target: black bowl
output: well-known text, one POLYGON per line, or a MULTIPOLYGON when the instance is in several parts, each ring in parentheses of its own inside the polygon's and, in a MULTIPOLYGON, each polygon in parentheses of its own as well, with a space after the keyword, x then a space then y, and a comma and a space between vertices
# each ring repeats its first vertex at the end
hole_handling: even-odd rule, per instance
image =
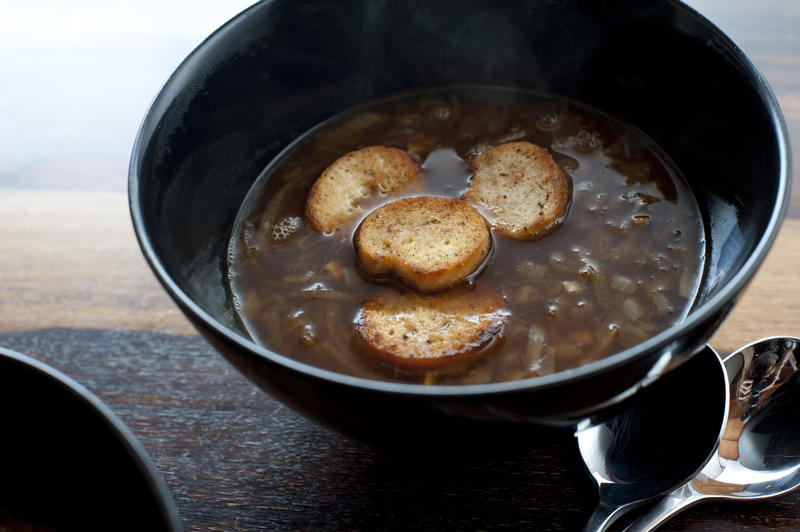
POLYGON ((170 493, 150 459, 131 433, 107 406, 83 387, 65 375, 29 357, 0 348, 0 421, 2 428, 0 445, 0 530, 6 525, 12 530, 151 531, 177 532, 183 529, 170 493))
POLYGON ((199 46, 169 79, 147 113, 134 146, 129 177, 130 204, 135 229, 145 256, 170 295, 206 338, 252 381, 307 414, 355 434, 385 434, 393 428, 448 426, 457 420, 478 419, 566 423, 613 403, 692 355, 713 333, 763 259, 776 234, 788 203, 790 164, 787 133, 774 95, 756 68, 720 30, 678 1, 481 1, 306 2, 275 0, 257 4, 232 20, 199 46), (687 319, 637 346, 587 366, 549 376, 512 382, 464 386, 426 386, 372 381, 337 374, 301 364, 254 343, 236 322, 226 287, 226 249, 236 212, 254 179, 281 149, 314 125, 343 110, 379 97, 423 88, 455 85, 508 86, 568 96, 632 123, 654 139, 681 168, 699 202, 707 231, 707 265, 697 303, 687 319))

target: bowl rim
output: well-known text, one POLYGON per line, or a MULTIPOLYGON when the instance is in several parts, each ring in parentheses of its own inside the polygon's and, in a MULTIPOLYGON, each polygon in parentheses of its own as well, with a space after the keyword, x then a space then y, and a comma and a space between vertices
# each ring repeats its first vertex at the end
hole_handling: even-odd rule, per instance
POLYGON ((98 421, 109 430, 125 450, 127 455, 132 458, 139 472, 144 478, 150 491, 154 496, 169 529, 175 532, 183 532, 183 525, 171 493, 150 456, 132 432, 110 408, 84 386, 60 371, 36 359, 4 347, 0 347, 0 365, 6 363, 18 365, 33 373, 44 382, 60 389, 77 399, 99 417, 98 421))
POLYGON ((160 89, 144 116, 134 142, 129 169, 128 184, 129 206, 135 233, 142 252, 159 281, 179 307, 190 317, 240 349, 307 376, 345 386, 372 391, 414 396, 472 397, 491 396, 523 391, 542 390, 595 377, 642 357, 654 350, 667 346, 683 334, 685 330, 717 316, 742 289, 757 271, 776 237, 789 205, 792 165, 788 132, 778 101, 764 76, 736 43, 708 19, 679 0, 665 0, 697 21, 726 46, 731 62, 738 63, 747 76, 769 112, 769 118, 777 138, 779 165, 778 185, 773 208, 767 226, 747 259, 738 272, 714 295, 681 320, 641 343, 589 364, 543 376, 508 381, 466 385, 438 384, 431 385, 391 382, 352 376, 323 369, 298 361, 259 345, 219 322, 192 300, 171 277, 156 254, 146 227, 140 201, 139 158, 143 155, 145 131, 155 128, 154 119, 157 108, 166 104, 166 93, 172 85, 177 85, 193 58, 204 51, 211 41, 219 38, 254 11, 269 4, 272 0, 263 0, 238 14, 202 41, 180 64, 160 89))

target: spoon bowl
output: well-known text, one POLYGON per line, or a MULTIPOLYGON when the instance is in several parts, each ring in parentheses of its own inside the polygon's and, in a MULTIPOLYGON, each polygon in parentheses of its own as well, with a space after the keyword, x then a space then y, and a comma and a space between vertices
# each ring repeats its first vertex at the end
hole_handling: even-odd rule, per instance
POLYGON ((683 509, 707 499, 750 500, 774 497, 795 489, 800 483, 800 426, 795 419, 800 408, 800 383, 798 363, 800 352, 800 339, 792 337, 774 337, 757 341, 728 356, 725 360, 729 383, 729 407, 720 445, 699 473, 685 484, 668 495, 626 529, 632 531, 652 530, 683 509))
POLYGON ((589 472, 597 484, 599 496, 598 504, 584 530, 604 530, 626 512, 671 490, 693 476, 709 459, 723 434, 721 428, 726 417, 728 388, 724 367, 713 349, 707 345, 689 361, 642 390, 613 412, 600 419, 587 419, 579 425, 576 436, 581 455, 589 472))

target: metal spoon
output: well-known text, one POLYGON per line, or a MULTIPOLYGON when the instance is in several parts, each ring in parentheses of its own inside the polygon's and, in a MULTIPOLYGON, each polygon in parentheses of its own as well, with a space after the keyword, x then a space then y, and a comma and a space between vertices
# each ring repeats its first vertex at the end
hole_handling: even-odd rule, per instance
POLYGON ((798 364, 800 353, 800 339, 791 337, 775 337, 754 342, 726 358, 725 364, 730 384, 730 405, 721 443, 711 459, 694 478, 665 497, 645 514, 636 519, 626 531, 646 531, 652 530, 683 509, 707 499, 754 500, 780 495, 800 486, 800 425, 797 421, 797 414, 800 410, 800 375, 798 364))
POLYGON ((724 368, 718 355, 707 345, 691 359, 645 388, 623 404, 609 418, 584 420, 575 432, 580 452, 588 470, 598 485, 599 503, 583 530, 604 530, 626 512, 672 490, 694 476, 709 459, 720 440, 728 406, 728 387, 724 368))

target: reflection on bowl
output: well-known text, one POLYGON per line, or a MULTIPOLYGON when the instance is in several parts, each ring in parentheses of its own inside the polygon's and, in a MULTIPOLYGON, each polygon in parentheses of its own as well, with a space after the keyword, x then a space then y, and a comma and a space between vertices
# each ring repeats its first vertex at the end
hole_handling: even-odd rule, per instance
POLYGON ((198 47, 167 82, 145 117, 134 147, 128 181, 132 219, 145 257, 173 299, 213 345, 252 380, 299 410, 348 432, 365 435, 449 425, 459 420, 478 419, 565 423, 615 402, 693 354, 713 333, 763 259, 776 234, 786 208, 790 165, 787 135, 776 100, 761 75, 737 47, 713 25, 686 6, 674 1, 601 3, 576 0, 564 2, 462 2, 386 2, 377 10, 371 2, 352 1, 345 10, 322 3, 263 2, 245 11, 198 47), (546 376, 499 383, 448 386, 382 382, 344 375, 303 364, 253 342, 235 319, 225 272, 227 245, 238 209, 254 180, 282 149, 317 123, 347 109, 384 96, 426 88, 465 85, 502 86, 566 96, 630 123, 655 141, 681 170, 698 203, 706 231, 706 266, 696 303, 686 318, 638 344, 592 364, 546 376))
POLYGON ((0 348, 0 410, 2 414, 3 435, 0 439, 0 468, 2 475, 0 486, 0 530, 4 525, 13 530, 158 531, 181 531, 182 526, 170 494, 154 465, 140 444, 109 408, 82 386, 63 374, 29 357, 0 348))

